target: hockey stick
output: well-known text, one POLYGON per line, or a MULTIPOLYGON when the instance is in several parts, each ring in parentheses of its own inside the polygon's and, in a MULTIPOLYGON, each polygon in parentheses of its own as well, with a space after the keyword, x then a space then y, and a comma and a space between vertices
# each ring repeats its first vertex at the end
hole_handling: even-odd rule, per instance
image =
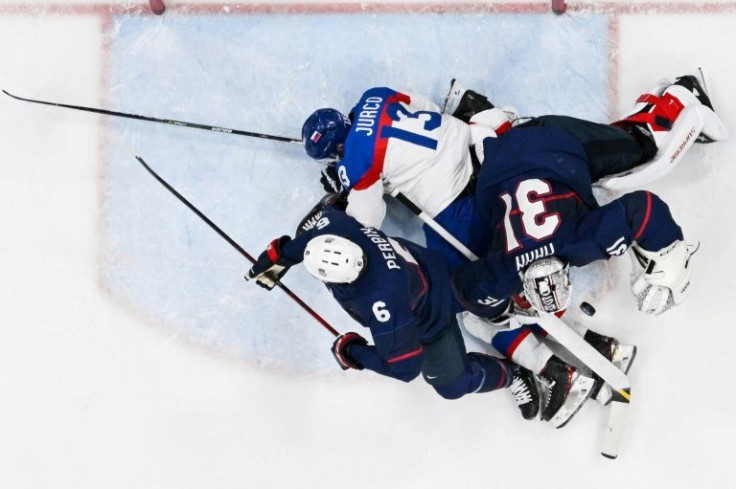
MULTIPOLYGON (((184 197, 159 175, 139 156, 135 156, 139 163, 160 183, 181 202, 185 205, 243 256, 252 263, 257 262, 248 252, 239 245, 212 221, 184 197)), ((339 332, 336 330, 324 319, 293 292, 278 280, 276 284, 293 300, 322 325, 326 329, 335 336, 339 336, 339 332)))
POLYGON ((431 216, 398 190, 395 190, 391 195, 408 208, 412 212, 467 258, 472 261, 476 261, 480 258, 475 254, 447 230, 434 220, 431 216))
MULTIPOLYGON (((629 380, 626 374, 615 366, 591 345, 569 327, 563 320, 552 314, 545 314, 540 312, 538 317, 525 318, 529 323, 533 322, 538 324, 553 337, 567 350, 611 386, 613 394, 611 408, 601 451, 602 455, 608 458, 615 459, 619 453, 625 429, 631 395, 631 388, 629 380)), ((479 258, 455 237, 418 206, 407 197, 396 190, 391 194, 472 262, 479 258)))
POLYGON ((34 103, 95 113, 144 121, 154 122, 173 125, 183 127, 188 127, 229 134, 233 134, 283 142, 302 143, 302 139, 297 139, 280 136, 266 134, 240 130, 195 123, 181 121, 170 119, 164 119, 120 112, 96 108, 58 103, 20 97, 12 94, 4 90, 1 91, 7 95, 17 100, 34 103))

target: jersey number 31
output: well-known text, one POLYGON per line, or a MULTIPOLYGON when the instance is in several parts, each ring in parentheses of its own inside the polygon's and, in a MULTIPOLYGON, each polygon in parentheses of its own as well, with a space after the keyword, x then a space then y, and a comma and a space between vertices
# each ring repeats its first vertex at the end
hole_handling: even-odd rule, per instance
POLYGON ((513 197, 508 193, 504 193, 499 196, 505 206, 504 227, 506 238, 506 248, 509 252, 517 249, 522 246, 518 239, 511 222, 511 215, 519 212, 523 231, 525 235, 537 241, 541 241, 553 235, 561 224, 561 219, 559 213, 548 213, 544 200, 544 196, 550 194, 552 190, 548 182, 538 179, 528 179, 520 182, 517 187, 513 197), (518 211, 514 210, 514 202, 515 200, 518 211))

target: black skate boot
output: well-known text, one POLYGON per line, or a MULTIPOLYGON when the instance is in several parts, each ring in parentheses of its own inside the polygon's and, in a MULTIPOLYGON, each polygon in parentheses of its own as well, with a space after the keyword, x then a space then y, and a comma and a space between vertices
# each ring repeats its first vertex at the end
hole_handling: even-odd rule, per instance
POLYGON ((552 356, 540 373, 540 377, 546 386, 546 400, 542 415, 542 420, 548 421, 557 428, 563 427, 578 411, 589 397, 594 382, 592 378, 585 376, 576 368, 564 362, 558 356, 552 356))
POLYGON ((484 96, 472 90, 467 89, 460 84, 455 78, 451 82, 451 86, 444 104, 443 113, 448 113, 468 124, 470 119, 474 115, 485 110, 494 108, 494 105, 484 96))
POLYGON ((686 75, 676 78, 676 79, 674 84, 682 86, 692 92, 701 103, 712 110, 714 110, 713 106, 705 90, 702 86, 699 79, 694 75, 686 75))
MULTIPOLYGON (((694 75, 686 75, 676 78, 674 85, 680 85, 693 93, 700 103, 707 107, 715 113, 712 103, 709 98, 698 77, 694 75)), ((717 141, 703 132, 701 132, 696 139, 696 143, 711 143, 717 141)))
MULTIPOLYGON (((584 336, 584 339, 608 360, 625 373, 629 372, 637 351, 636 346, 632 345, 624 345, 614 338, 602 335, 589 329, 584 336)), ((594 380, 594 384, 591 391, 591 397, 602 404, 606 405, 611 402, 612 392, 610 388, 594 371, 591 375, 594 380)))
POLYGON ((529 370, 517 365, 514 370, 514 375, 512 383, 509 388, 514 397, 518 407, 524 419, 529 420, 534 419, 537 415, 539 411, 539 391, 532 372, 529 370))

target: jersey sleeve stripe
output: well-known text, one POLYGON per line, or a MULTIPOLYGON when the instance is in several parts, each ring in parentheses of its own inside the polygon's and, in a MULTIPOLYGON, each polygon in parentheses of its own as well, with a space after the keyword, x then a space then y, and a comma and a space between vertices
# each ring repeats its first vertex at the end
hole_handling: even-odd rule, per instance
POLYGON ((382 135, 383 126, 391 126, 392 121, 387 112, 387 108, 393 103, 403 102, 408 104, 411 100, 408 95, 401 93, 396 93, 395 95, 388 97, 381 110, 377 131, 372 166, 356 183, 353 188, 357 190, 361 190, 369 187, 382 177, 384 162, 388 144, 389 138, 382 135))
POLYGON ((519 333, 510 343, 503 353, 507 358, 511 358, 513 354, 521 342, 532 332, 531 328, 526 327, 521 329, 519 333))
POLYGON ((647 198, 645 215, 641 225, 634 237, 634 240, 638 240, 643 233, 649 222, 651 214, 652 206, 652 198, 650 192, 646 191, 647 198))
POLYGON ((388 359, 387 363, 391 364, 395 363, 411 358, 415 357, 419 355, 423 352, 423 347, 420 345, 418 348, 408 353, 388 359))

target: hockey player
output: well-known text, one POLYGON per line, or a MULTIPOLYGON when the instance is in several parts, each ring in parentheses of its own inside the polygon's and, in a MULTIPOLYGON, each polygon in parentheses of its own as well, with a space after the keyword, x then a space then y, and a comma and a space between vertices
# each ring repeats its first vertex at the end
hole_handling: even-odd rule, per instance
MULTIPOLYGON (((491 238, 469 198, 473 195, 476 175, 483 160, 481 139, 506 133, 519 116, 511 109, 499 110, 484 96, 464 88, 454 79, 443 110, 422 96, 404 94, 388 88, 374 88, 367 91, 347 117, 334 109, 319 109, 309 117, 301 130, 308 156, 324 163, 323 182, 332 182, 331 188, 348 192, 348 213, 367 226, 380 227, 385 214, 384 194, 399 191, 478 256, 486 252, 491 238)), ((728 134, 700 83, 694 76, 682 76, 673 84, 665 80, 640 97, 631 113, 623 120, 609 126, 562 116, 546 116, 534 118, 522 125, 557 127, 579 140, 586 152, 592 181, 612 189, 619 189, 649 181, 669 171, 695 141, 707 142, 725 139, 728 134)), ((452 268, 465 262, 464 256, 425 224, 426 246, 444 252, 452 268)))
POLYGON ((456 399, 470 393, 510 388, 525 418, 534 419, 539 409, 539 398, 536 385, 530 372, 501 359, 475 352, 467 353, 452 305, 448 267, 440 254, 398 238, 390 238, 373 228, 363 226, 340 210, 329 205, 312 220, 308 230, 298 233, 293 240, 286 236, 274 240, 245 276, 270 290, 290 267, 303 261, 308 272, 323 282, 335 298, 351 317, 370 330, 373 341, 371 346, 361 334, 351 332, 340 335, 333 344, 332 351, 338 364, 344 369, 366 369, 407 382, 420 374, 445 399, 456 399))
MULTIPOLYGON (((534 310, 563 313, 570 296, 569 265, 581 266, 595 260, 623 254, 631 245, 642 267, 632 288, 640 310, 656 315, 683 301, 690 290, 690 256, 695 249, 686 244, 666 205, 655 195, 642 191, 630 193, 600 208, 592 193, 593 181, 614 189, 637 184, 667 172, 694 141, 705 142, 726 139, 727 133, 699 81, 693 76, 682 76, 673 84, 665 81, 641 97, 628 117, 609 126, 562 116, 544 116, 519 125, 499 139, 487 139, 483 146, 484 163, 478 175, 475 202, 478 215, 497 230, 481 261, 465 265, 453 275, 456 295, 471 314, 465 314, 462 321, 468 331, 493 345, 500 353, 550 380, 550 372, 569 373, 570 380, 581 374, 561 362, 547 345, 542 329, 531 326, 508 330, 514 316, 534 314, 534 310)), ((572 327, 610 361, 626 372, 637 350, 574 323, 572 327)), ((591 394, 604 404, 610 399, 610 390, 597 376, 591 394)))
MULTIPOLYGON (((348 205, 346 212, 363 224, 379 229, 387 212, 383 195, 399 191, 441 225, 454 231, 454 235, 472 249, 475 243, 488 241, 484 230, 476 228, 471 206, 450 205, 471 194, 479 162, 470 148, 486 137, 495 135, 509 129, 515 113, 496 108, 483 96, 453 83, 447 113, 442 113, 437 105, 423 96, 399 92, 385 87, 371 88, 365 92, 347 117, 335 109, 319 109, 309 116, 301 129, 307 155, 324 164, 322 181, 328 191, 341 191, 347 194, 348 205)), ((464 262, 463 257, 430 228, 425 226, 426 245, 430 248, 441 250, 454 266, 464 262)))
MULTIPOLYGON (((726 135, 725 129, 713 111, 709 100, 695 78, 687 75, 678 79, 675 84, 663 84, 649 94, 641 97, 634 114, 614 126, 604 125, 562 116, 549 116, 537 118, 519 126, 525 130, 540 126, 548 128, 536 132, 554 137, 565 136, 585 166, 586 182, 591 200, 585 204, 598 206, 589 189, 591 182, 622 173, 624 181, 646 163, 661 165, 661 154, 670 155, 673 147, 679 148, 676 156, 681 156, 687 147, 667 129, 687 125, 701 141, 724 139, 726 135)), ((526 327, 512 333, 499 335, 494 345, 500 352, 540 374, 552 385, 566 382, 569 390, 585 393, 589 380, 555 356, 532 334, 533 328, 526 327)), ((503 222, 504 214, 494 215, 486 209, 480 212, 471 196, 473 177, 468 191, 460 194, 434 218, 479 254, 484 256, 493 239, 482 233, 472 233, 473 229, 492 229, 495 224, 503 222)), ((475 92, 453 87, 449 102, 450 112, 464 119, 494 107, 475 92)), ((633 357, 634 348, 619 345, 615 339, 582 330, 581 334, 610 359, 614 360, 625 370, 633 357)), ((643 275, 635 289, 646 289, 641 295, 640 308, 655 313, 650 304, 661 300, 669 290, 667 286, 654 283, 662 273, 643 275)), ((343 134, 332 139, 333 157, 345 156, 338 165, 348 166, 353 159, 348 158, 350 121, 343 118, 343 134)), ((489 296, 475 299, 486 306, 504 306, 502 310, 508 310, 510 296, 489 296)), ((533 216, 545 200, 532 198, 540 188, 530 188, 526 216, 533 216)), ((427 245, 442 250, 448 257, 448 243, 427 231, 427 245)), ((469 330, 480 336, 473 323, 481 323, 483 328, 490 323, 471 316, 464 321, 469 330)), ((540 254, 538 249, 529 254, 519 253, 526 266, 540 254)), ((327 125, 322 130, 311 133, 319 141, 323 134, 336 134, 327 125)), ((489 315, 488 309, 479 311, 465 302, 467 308, 483 315, 489 315)), ((518 169, 507 166, 502 169, 512 176, 518 169)), ((305 140, 310 137, 309 119, 304 130, 305 140)), ((508 207, 508 213, 519 215, 521 209, 508 207)), ((475 145, 482 159, 485 145, 475 145)), ((453 264, 463 263, 455 251, 453 264)), ((493 195, 485 202, 495 202, 501 195, 493 195)), ((567 149, 551 147, 550 154, 567 149)), ((371 145, 365 145, 362 153, 370 153, 371 145)), ((535 145, 534 136, 524 144, 535 145)), ((376 169, 369 161, 365 168, 376 169)), ((481 174, 489 171, 484 163, 481 174)), ((532 220, 532 235, 537 232, 532 220)), ((390 153, 383 152, 381 162, 390 153)), ((507 122, 498 133, 509 127, 507 122)), ((551 413, 543 413, 544 419, 551 413)), ((505 195, 511 199, 512 192, 505 195)), ((349 178, 342 183, 351 183, 349 178)), ((491 316, 501 311, 494 310, 491 316)))
MULTIPOLYGON (((583 266, 594 261, 621 255, 631 247, 638 260, 639 271, 632 287, 639 310, 651 314, 660 314, 683 301, 689 293, 694 247, 685 243, 681 229, 674 220, 667 205, 657 196, 647 191, 634 191, 600 207, 592 192, 592 181, 627 158, 627 151, 599 151, 594 147, 586 147, 586 141, 602 140, 596 125, 573 119, 551 117, 518 126, 500 138, 489 138, 484 141, 484 162, 478 176, 475 199, 480 216, 497 226, 489 250, 480 260, 460 266, 453 274, 453 287, 457 298, 467 310, 488 320, 468 316, 465 325, 468 330, 492 343, 505 356, 537 373, 544 374, 556 361, 554 355, 529 326, 498 332, 515 313, 529 313, 529 304, 519 300, 520 293, 538 310, 547 313, 559 313, 566 309, 570 297, 569 266, 583 266)), ((635 351, 611 339, 583 329, 578 331, 602 353, 626 370, 635 351)), ((655 145, 650 152, 656 153, 656 139, 647 135, 649 120, 658 119, 660 127, 669 124, 661 113, 653 118, 636 115, 619 124, 655 145)), ((694 105, 701 104, 691 90, 697 89, 688 76, 664 91, 662 98, 670 104, 677 100, 672 93, 694 105)), ((608 139, 608 148, 625 148, 626 137, 608 139)), ((602 135, 611 133, 612 126, 602 126, 602 135)), ((659 107, 655 106, 649 113, 657 114, 659 107)))
MULTIPOLYGON (((640 311, 657 315, 683 301, 689 292, 691 248, 684 244, 681 230, 672 217, 666 204, 654 194, 643 191, 629 193, 600 208, 592 192, 592 183, 630 166, 634 175, 638 170, 632 162, 650 161, 661 152, 670 153, 663 145, 670 145, 672 136, 663 128, 677 126, 684 112, 697 114, 699 133, 692 136, 691 140, 711 141, 725 138, 726 134, 698 80, 692 76, 683 76, 670 86, 656 90, 661 95, 645 94, 631 115, 611 126, 560 116, 545 116, 520 125, 500 138, 487 138, 483 143, 484 163, 478 175, 475 200, 478 215, 488 224, 496 227, 488 252, 481 261, 465 265, 459 274, 458 292, 471 312, 478 305, 466 299, 481 292, 469 292, 476 285, 490 296, 505 301, 522 290, 522 273, 533 261, 546 256, 557 256, 568 265, 581 266, 596 260, 622 255, 631 245, 645 269, 634 285, 640 311)), ((483 308, 483 316, 493 316, 487 305, 498 310, 499 304, 489 300, 483 308)))

